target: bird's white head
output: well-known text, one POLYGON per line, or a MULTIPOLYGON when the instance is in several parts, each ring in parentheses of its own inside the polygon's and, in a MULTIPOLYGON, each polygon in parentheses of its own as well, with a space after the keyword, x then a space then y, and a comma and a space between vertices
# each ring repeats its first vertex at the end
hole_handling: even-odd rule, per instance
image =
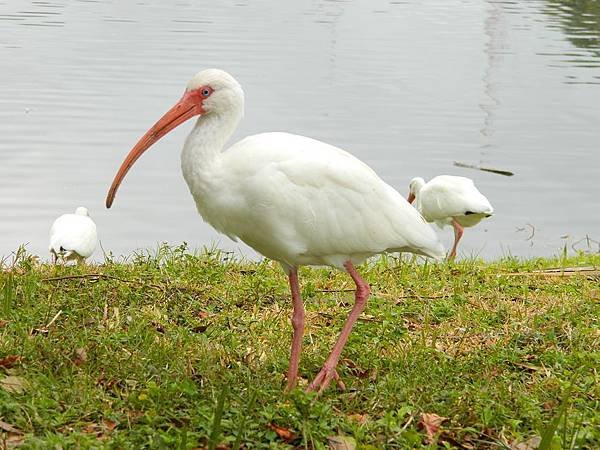
POLYGON ((425 184, 425 180, 423 178, 419 177, 414 177, 409 184, 409 194, 407 199, 409 203, 412 203, 415 199, 421 189, 425 184))
POLYGON ((89 212, 87 208, 85 207, 79 206, 81 207, 76 208, 75 213, 77 215, 88 216, 89 218, 89 212))
POLYGON ((114 179, 107 196, 106 203, 107 209, 111 206, 120 183, 138 158, 159 139, 178 126, 194 116, 231 115, 236 122, 243 116, 244 102, 244 93, 239 83, 230 75, 226 72, 218 69, 207 69, 198 73, 190 80, 182 97, 135 145, 122 164, 114 179))
POLYGON ((206 69, 196 74, 188 83, 184 97, 187 95, 194 95, 195 91, 199 93, 199 99, 202 103, 202 108, 201 115, 214 114, 229 113, 233 112, 243 114, 244 102, 244 93, 239 83, 229 74, 223 70, 215 69, 206 69))

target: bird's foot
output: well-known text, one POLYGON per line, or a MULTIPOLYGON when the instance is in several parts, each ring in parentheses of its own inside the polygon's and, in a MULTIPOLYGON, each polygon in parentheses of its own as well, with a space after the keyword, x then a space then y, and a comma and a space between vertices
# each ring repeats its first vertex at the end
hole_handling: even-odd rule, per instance
POLYGON ((346 387, 344 383, 341 379, 341 378, 337 372, 338 371, 334 371, 334 378, 338 387, 339 390, 341 391, 345 391, 346 389, 346 387))
POLYGON ((341 391, 345 391, 346 387, 336 370, 335 367, 331 367, 325 364, 321 370, 307 388, 307 392, 312 392, 317 391, 318 396, 327 388, 333 378, 336 382, 338 387, 341 391))

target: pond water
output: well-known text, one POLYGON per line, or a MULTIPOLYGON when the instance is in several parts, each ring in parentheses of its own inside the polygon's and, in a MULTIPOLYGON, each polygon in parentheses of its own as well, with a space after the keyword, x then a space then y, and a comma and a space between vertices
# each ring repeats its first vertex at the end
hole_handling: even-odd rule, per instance
MULTIPOLYGON (((600 215, 600 3, 593 1, 483 1, 455 0, 357 1, 252 1, 224 2, 196 1, 158 2, 114 0, 48 1, 3 0, 0 9, 0 255, 8 255, 23 243, 32 252, 47 256, 47 230, 56 216, 87 205, 98 226, 103 249, 120 256, 139 248, 155 248, 158 242, 187 243, 193 248, 213 244, 251 256, 249 249, 214 232, 198 215, 179 168, 179 153, 193 121, 167 136, 138 162, 126 179, 111 210, 104 209, 105 194, 120 163, 137 139, 180 97, 189 78, 204 67, 220 67, 238 78, 246 92, 246 116, 233 139, 264 131, 283 130, 314 137, 346 149, 371 165, 381 177, 405 195, 412 176, 430 177, 444 173, 471 177, 496 208, 496 215, 465 234, 459 253, 490 258, 508 254, 523 256, 556 254, 564 247, 598 251, 600 215), (514 171, 509 177, 453 166, 454 161, 514 171)), ((451 244, 451 229, 442 233, 445 244, 451 244)))

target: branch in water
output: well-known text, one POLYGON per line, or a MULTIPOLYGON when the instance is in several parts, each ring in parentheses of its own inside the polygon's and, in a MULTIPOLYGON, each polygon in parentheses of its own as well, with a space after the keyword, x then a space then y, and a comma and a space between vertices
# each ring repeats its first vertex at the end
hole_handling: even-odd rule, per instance
POLYGON ((509 171, 497 169, 478 166, 457 161, 454 161, 454 165, 458 167, 469 168, 484 171, 493 173, 505 176, 513 176, 514 174, 515 173, 509 171))

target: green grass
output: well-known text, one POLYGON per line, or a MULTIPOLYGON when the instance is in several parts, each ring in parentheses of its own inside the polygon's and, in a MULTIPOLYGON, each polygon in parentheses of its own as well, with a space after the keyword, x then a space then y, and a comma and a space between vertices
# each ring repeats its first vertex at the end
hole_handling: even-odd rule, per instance
MULTIPOLYGON (((287 396, 283 393, 291 335, 291 305, 286 277, 275 262, 241 262, 217 251, 191 255, 183 248, 162 248, 154 255, 138 255, 125 262, 108 261, 98 266, 67 267, 38 264, 34 257, 21 253, 0 272, 0 361, 13 355, 21 358, 0 369, 0 439, 24 448, 228 448, 239 442, 250 448, 328 448, 328 436, 342 436, 354 441, 358 448, 506 448, 539 435, 543 448, 599 448, 600 287, 597 273, 565 276, 514 275, 548 267, 600 266, 600 255, 581 255, 573 258, 522 260, 511 258, 492 263, 465 260, 454 264, 424 264, 389 257, 359 268, 374 292, 344 351, 339 372, 348 389, 340 393, 333 385, 319 399, 298 389, 287 396), (431 441, 420 425, 421 413, 433 413, 447 418, 431 441)), ((351 278, 331 269, 302 268, 300 278, 308 317, 300 369, 303 384, 318 373, 353 303, 351 278)))

